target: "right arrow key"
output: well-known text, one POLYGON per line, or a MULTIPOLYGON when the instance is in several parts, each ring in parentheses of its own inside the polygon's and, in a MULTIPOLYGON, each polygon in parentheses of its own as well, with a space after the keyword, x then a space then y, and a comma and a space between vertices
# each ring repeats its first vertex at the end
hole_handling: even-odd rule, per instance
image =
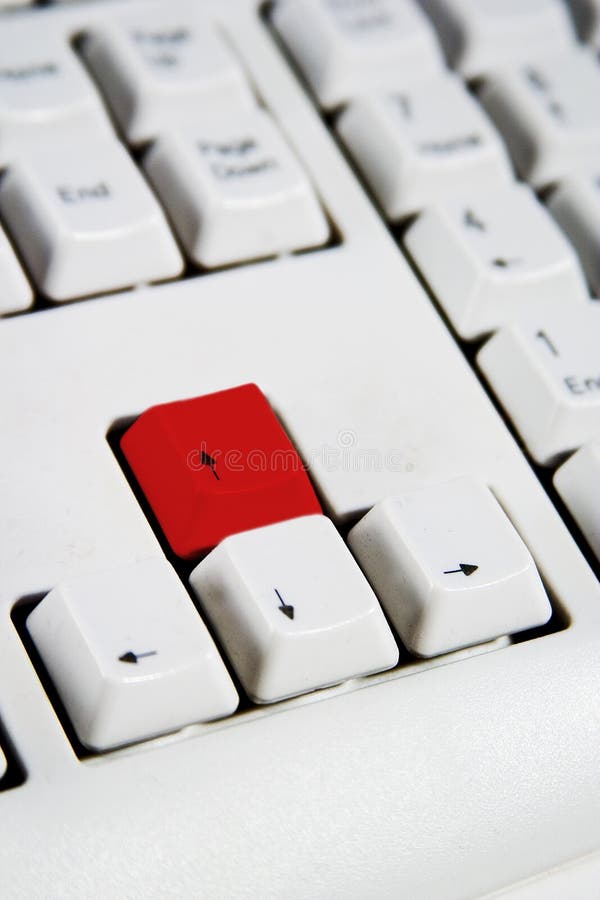
POLYGON ((412 491, 382 502, 373 508, 349 533, 348 542, 404 643, 416 655, 430 657, 544 624, 551 616, 551 607, 531 554, 487 486, 470 477, 462 477, 443 484, 412 491))

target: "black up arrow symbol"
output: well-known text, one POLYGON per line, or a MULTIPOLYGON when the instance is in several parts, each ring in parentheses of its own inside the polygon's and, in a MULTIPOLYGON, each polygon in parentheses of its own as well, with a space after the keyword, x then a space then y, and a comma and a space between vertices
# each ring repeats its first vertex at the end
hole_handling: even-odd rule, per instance
POLYGON ((279 591, 275 588, 275 592, 280 603, 279 610, 291 620, 295 619, 294 618, 294 606, 285 604, 281 595, 279 591))
POLYGON ((216 471, 216 460, 203 450, 201 452, 201 464, 206 466, 210 468, 216 480, 220 480, 219 476, 216 471))
POLYGON ((132 664, 137 664, 138 660, 143 658, 152 656, 157 655, 157 651, 151 651, 143 653, 137 654, 132 651, 128 651, 119 657, 119 661, 132 664))
POLYGON ((479 566, 472 564, 468 564, 460 563, 458 569, 444 571, 443 575, 444 574, 450 574, 461 573, 468 577, 478 570, 479 566))

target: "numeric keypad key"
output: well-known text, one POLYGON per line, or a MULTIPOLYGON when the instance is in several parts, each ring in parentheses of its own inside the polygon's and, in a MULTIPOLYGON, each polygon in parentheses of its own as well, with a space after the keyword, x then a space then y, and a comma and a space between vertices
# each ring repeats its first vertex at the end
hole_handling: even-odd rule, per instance
POLYGON ((432 205, 411 225, 405 236, 405 245, 457 332, 464 338, 471 339, 497 328, 526 310, 538 310, 541 316, 549 302, 563 303, 567 310, 587 300, 587 290, 575 253, 546 210, 526 185, 514 185, 485 192, 466 190, 459 196, 432 205))
POLYGON ((402 91, 364 96, 350 103, 337 122, 338 132, 388 217, 393 220, 417 212, 431 203, 466 186, 471 190, 483 190, 496 184, 508 183, 512 176, 511 165, 501 140, 478 105, 455 76, 448 74, 421 82, 402 91))
POLYGON ((534 459, 541 464, 553 464, 561 454, 574 450, 600 433, 600 304, 595 300, 576 308, 558 307, 523 318, 494 335, 478 354, 477 362, 534 459))
POLYGON ((600 95, 600 68, 592 54, 585 49, 573 49, 568 53, 528 62, 520 62, 493 72, 483 85, 480 98, 505 138, 519 173, 537 188, 550 184, 578 171, 589 171, 597 166, 600 153, 600 118, 598 114, 598 99, 600 95))
POLYGON ((273 21, 283 40, 298 64, 322 107, 332 108, 369 89, 382 88, 398 89, 443 69, 443 58, 432 27, 415 0, 287 0, 277 0, 274 8, 273 21))
POLYGON ((549 210, 575 248, 590 284, 596 296, 600 296, 600 167, 592 174, 574 175, 562 181, 551 195, 547 202, 549 210))
POLYGON ((561 0, 419 0, 434 22, 450 63, 468 78, 478 77, 502 63, 570 49, 575 42, 575 36, 569 16, 561 0))

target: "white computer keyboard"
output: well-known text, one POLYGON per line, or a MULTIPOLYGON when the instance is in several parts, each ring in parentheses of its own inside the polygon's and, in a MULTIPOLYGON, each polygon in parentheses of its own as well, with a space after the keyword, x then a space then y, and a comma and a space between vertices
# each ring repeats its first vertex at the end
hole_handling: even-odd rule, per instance
POLYGON ((392 898, 464 900, 506 893, 516 898, 600 897, 600 310, 600 129, 599 3, 595 0, 181 0, 107 0, 32 8, 0 1, 0 711, 0 897, 4 900, 219 898, 392 898))

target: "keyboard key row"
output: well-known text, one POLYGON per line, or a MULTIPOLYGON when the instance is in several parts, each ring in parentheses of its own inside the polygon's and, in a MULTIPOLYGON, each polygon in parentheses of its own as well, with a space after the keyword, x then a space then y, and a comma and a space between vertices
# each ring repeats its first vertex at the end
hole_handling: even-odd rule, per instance
MULTIPOLYGON (((0 213, 40 293, 57 302, 177 277, 185 266, 159 202, 122 145, 115 138, 79 142, 68 149, 50 144, 46 149, 29 150, 8 168, 0 186, 0 213)), ((321 246, 328 240, 329 226, 306 174, 265 111, 259 109, 232 117, 205 118, 201 124, 157 140, 144 161, 146 172, 191 260, 206 269, 321 246)), ((7 283, 3 313, 27 308, 33 295, 4 236, 0 256, 7 283)))
MULTIPOLYGON (((233 52, 209 20, 189 12, 182 16, 175 11, 134 13, 118 16, 84 34, 80 42, 82 52, 91 73, 102 90, 118 125, 126 139, 134 143, 146 141, 188 119, 201 119, 206 112, 232 113, 254 108, 256 101, 247 77, 233 52)), ((24 149, 54 140, 63 145, 82 136, 114 134, 113 128, 95 84, 66 38, 31 27, 26 40, 16 40, 9 30, 0 35, 0 167, 9 164, 24 149)))
MULTIPOLYGON (((394 667, 399 661, 399 647, 381 608, 380 601, 403 644, 418 656, 431 657, 545 624, 552 610, 531 556, 488 486, 468 477, 407 492, 375 506, 350 532, 348 540, 356 561, 331 520, 325 517, 294 449, 258 388, 248 385, 193 399, 148 409, 125 433, 122 445, 148 500, 175 550, 191 558, 209 550, 188 577, 198 605, 247 696, 256 704, 270 703, 394 667)), ((26 619, 27 628, 82 744, 99 752, 235 712, 239 695, 208 631, 175 571, 164 559, 150 559, 115 570, 64 581, 43 598, 26 619)))

